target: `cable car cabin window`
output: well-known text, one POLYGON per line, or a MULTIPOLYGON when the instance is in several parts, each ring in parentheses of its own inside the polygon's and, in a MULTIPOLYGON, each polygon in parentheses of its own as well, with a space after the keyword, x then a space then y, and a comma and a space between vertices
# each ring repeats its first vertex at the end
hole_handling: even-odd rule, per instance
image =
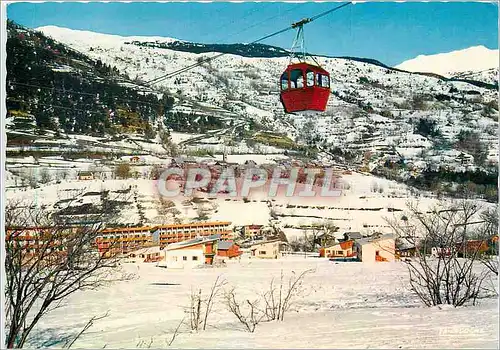
POLYGON ((314 72, 310 70, 307 70, 306 75, 306 83, 308 87, 310 87, 314 85, 314 72))
POLYGON ((288 85, 288 72, 285 72, 281 77, 281 90, 285 90, 289 88, 288 85))
POLYGON ((318 73, 317 72, 316 79, 316 85, 322 87, 328 88, 330 87, 329 80, 329 76, 318 73))
POLYGON ((323 87, 328 88, 330 87, 330 81, 329 76, 325 75, 323 75, 322 78, 323 87))
POLYGON ((304 86, 304 81, 303 74, 302 70, 298 69, 297 69, 290 71, 290 78, 291 88, 303 88, 304 86))

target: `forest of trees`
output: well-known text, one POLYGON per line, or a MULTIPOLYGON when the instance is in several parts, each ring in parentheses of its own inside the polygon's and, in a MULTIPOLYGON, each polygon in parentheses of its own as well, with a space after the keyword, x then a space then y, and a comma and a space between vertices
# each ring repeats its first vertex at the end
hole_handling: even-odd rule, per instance
POLYGON ((244 44, 240 43, 232 44, 203 44, 178 41, 163 43, 132 41, 134 42, 128 43, 140 46, 154 47, 198 54, 203 53, 217 52, 238 55, 245 57, 287 57, 291 54, 289 52, 279 47, 263 44, 256 43, 252 44, 244 44))
POLYGON ((216 117, 209 115, 201 115, 193 113, 177 112, 166 112, 164 119, 164 124, 173 130, 177 132, 185 132, 194 133, 207 132, 205 131, 220 129, 224 127, 224 122, 220 119, 216 117))
POLYGON ((84 55, 69 48, 38 32, 25 29, 9 20, 8 24, 7 57, 7 112, 27 112, 35 117, 37 127, 56 131, 61 129, 68 133, 99 134, 129 131, 128 128, 133 127, 132 131, 152 132, 149 123, 154 118, 162 115, 173 106, 174 98, 165 95, 160 99, 156 94, 142 93, 137 89, 121 85, 117 82, 130 80, 125 76, 121 76, 117 68, 109 66, 99 60, 95 61, 84 55))

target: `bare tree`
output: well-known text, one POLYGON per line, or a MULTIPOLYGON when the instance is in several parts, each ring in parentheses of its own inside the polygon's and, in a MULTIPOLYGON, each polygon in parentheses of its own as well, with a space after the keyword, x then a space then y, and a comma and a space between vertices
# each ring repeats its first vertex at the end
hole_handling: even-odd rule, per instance
POLYGON ((100 316, 96 316, 92 317, 82 329, 72 340, 67 342, 63 347, 65 349, 70 349, 73 345, 89 328, 93 326, 94 322, 104 318, 108 316, 109 314, 109 309, 104 315, 100 316))
POLYGON ((202 321, 201 319, 202 315, 202 302, 201 289, 198 289, 198 291, 191 291, 189 312, 190 328, 192 330, 198 331, 201 325, 202 321))
POLYGON ((115 167, 115 175, 120 178, 123 179, 127 179, 131 177, 131 168, 129 164, 127 163, 121 163, 115 167))
POLYGON ((38 186, 38 181, 36 176, 32 173, 28 175, 28 182, 30 187, 33 188, 37 188, 38 186))
POLYGON ((206 208, 202 205, 204 204, 199 204, 196 210, 197 214, 197 215, 196 219, 200 221, 205 221, 209 219, 209 215, 208 214, 210 213, 209 209, 206 208))
POLYGON ((274 285, 274 277, 270 283, 269 290, 264 293, 258 298, 254 300, 247 299, 239 302, 236 297, 235 289, 233 288, 225 292, 225 299, 228 309, 245 327, 250 332, 254 332, 257 324, 274 320, 283 322, 285 313, 290 310, 290 308, 293 304, 294 298, 300 294, 303 280, 306 275, 315 270, 306 270, 297 276, 293 276, 289 278, 288 283, 284 282, 284 275, 282 270, 280 277, 279 284, 274 285))
POLYGON ((209 295, 205 298, 203 298, 201 288, 196 291, 192 290, 190 298, 190 305, 188 309, 189 319, 189 325, 191 330, 198 331, 201 327, 201 329, 206 330, 208 319, 212 311, 214 303, 220 294, 221 289, 226 283, 226 281, 221 279, 221 276, 217 276, 216 280, 214 282, 211 287, 209 295))
POLYGON ((259 300, 251 301, 247 298, 244 303, 248 305, 246 314, 242 309, 241 302, 236 300, 235 290, 233 288, 225 293, 226 304, 230 312, 236 316, 240 323, 242 323, 248 331, 252 333, 255 331, 256 325, 260 323, 266 316, 263 312, 259 310, 259 300))
POLYGON ((484 220, 484 229, 482 232, 482 237, 479 237, 480 239, 485 240, 490 244, 490 248, 487 254, 483 254, 481 261, 484 265, 488 269, 498 277, 499 257, 498 227, 498 217, 499 209, 497 204, 494 208, 484 211, 481 215, 482 220, 484 220))
POLYGON ((305 252, 315 252, 318 246, 323 247, 334 244, 335 240, 334 233, 338 231, 338 227, 327 221, 316 224, 309 228, 304 230, 304 235, 293 242, 289 242, 294 250, 296 249, 301 250, 305 252))
MULTIPOLYGON (((61 306, 70 295, 80 290, 95 289, 115 281, 129 279, 133 276, 121 272, 117 267, 117 255, 106 258, 98 252, 95 246, 96 239, 100 234, 102 227, 101 222, 89 223, 84 219, 77 225, 70 226, 55 220, 53 214, 31 203, 27 205, 19 201, 6 202, 5 213, 6 234, 5 241, 6 253, 5 260, 6 282, 5 292, 6 298, 6 326, 7 332, 6 343, 8 348, 23 348, 32 330, 47 313, 61 306)), ((103 212, 101 219, 105 219, 107 214, 103 212)))
POLYGON ((205 330, 207 325, 207 321, 209 316, 212 311, 215 299, 218 297, 222 287, 226 284, 226 280, 220 280, 220 276, 217 276, 217 277, 214 283, 211 288, 210 293, 206 301, 205 306, 205 310, 203 322, 203 330, 205 330))
POLYGON ((483 243, 476 241, 471 245, 470 237, 483 235, 484 226, 482 221, 477 221, 481 208, 477 203, 465 200, 451 205, 439 205, 426 212, 422 212, 416 205, 408 204, 409 213, 405 215, 408 220, 387 220, 397 237, 408 241, 416 247, 416 259, 405 260, 409 270, 411 287, 425 305, 430 306, 442 304, 451 304, 455 306, 460 306, 471 300, 474 305, 481 290, 481 286, 488 273, 485 269, 480 269, 481 265, 477 263, 481 258, 483 243), (435 256, 430 258, 429 253, 434 248, 435 256))
POLYGON ((47 169, 46 168, 42 168, 40 172, 40 181, 42 184, 46 184, 50 182, 51 180, 51 176, 47 169))
POLYGON ((167 343, 168 346, 171 346, 175 340, 178 334, 179 334, 179 330, 182 325, 184 322, 185 318, 183 318, 179 323, 173 333, 171 338, 170 339, 167 343))
POLYGON ((274 277, 271 281, 269 290, 263 294, 263 298, 265 305, 264 313, 267 321, 276 320, 283 321, 285 313, 289 310, 295 297, 299 295, 304 277, 315 270, 310 269, 304 271, 297 276, 290 277, 287 285, 284 284, 284 278, 283 271, 281 271, 279 286, 274 286, 274 277))

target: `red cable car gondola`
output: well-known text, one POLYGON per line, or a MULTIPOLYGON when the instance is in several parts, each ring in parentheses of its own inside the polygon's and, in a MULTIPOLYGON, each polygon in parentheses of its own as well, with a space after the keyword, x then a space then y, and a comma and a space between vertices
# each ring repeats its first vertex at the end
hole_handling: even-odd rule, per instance
POLYGON ((290 63, 281 76, 280 81, 280 100, 284 108, 286 113, 290 113, 306 111, 316 111, 323 112, 326 108, 330 93, 330 74, 318 65, 310 64, 305 61, 305 52, 303 32, 303 24, 310 22, 310 19, 304 19, 301 21, 293 24, 292 27, 298 28, 298 32, 291 49, 290 63), (291 63, 295 55, 295 49, 299 44, 302 49, 302 57, 299 57, 299 63, 291 63))
POLYGON ((300 63, 290 64, 282 75, 280 82, 281 91, 280 98, 286 112, 291 113, 301 111, 325 111, 330 93, 330 77, 328 72, 321 67, 303 62, 300 63))

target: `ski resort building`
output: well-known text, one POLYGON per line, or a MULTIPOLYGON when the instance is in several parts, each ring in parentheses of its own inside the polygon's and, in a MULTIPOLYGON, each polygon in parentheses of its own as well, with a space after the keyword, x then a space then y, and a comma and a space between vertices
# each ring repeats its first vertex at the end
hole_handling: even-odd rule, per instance
POLYGON ((7 227, 5 233, 5 238, 6 242, 13 242, 8 244, 13 244, 15 248, 13 249, 19 249, 22 255, 27 258, 42 253, 48 257, 60 254, 65 254, 67 250, 66 242, 74 238, 82 228, 80 227, 73 226, 71 227, 24 227, 20 228, 16 227, 7 227))
POLYGON ((134 227, 112 228, 102 230, 100 236, 96 238, 96 242, 97 248, 100 254, 104 254, 105 257, 115 256, 117 254, 125 254, 152 245, 151 227, 147 226, 142 227, 134 227))
POLYGON ((164 255, 165 257, 164 262, 167 268, 179 269, 192 268, 198 267, 204 265, 209 265, 213 264, 215 256, 217 252, 217 246, 221 237, 220 235, 210 235, 212 236, 202 237, 191 240, 171 244, 166 247, 164 255))
POLYGON ((159 244, 162 248, 167 246, 167 245, 201 237, 205 237, 218 234, 220 235, 222 240, 230 240, 233 236, 233 232, 230 228, 231 222, 195 222, 197 223, 163 225, 155 227, 151 230, 153 242, 159 244))

